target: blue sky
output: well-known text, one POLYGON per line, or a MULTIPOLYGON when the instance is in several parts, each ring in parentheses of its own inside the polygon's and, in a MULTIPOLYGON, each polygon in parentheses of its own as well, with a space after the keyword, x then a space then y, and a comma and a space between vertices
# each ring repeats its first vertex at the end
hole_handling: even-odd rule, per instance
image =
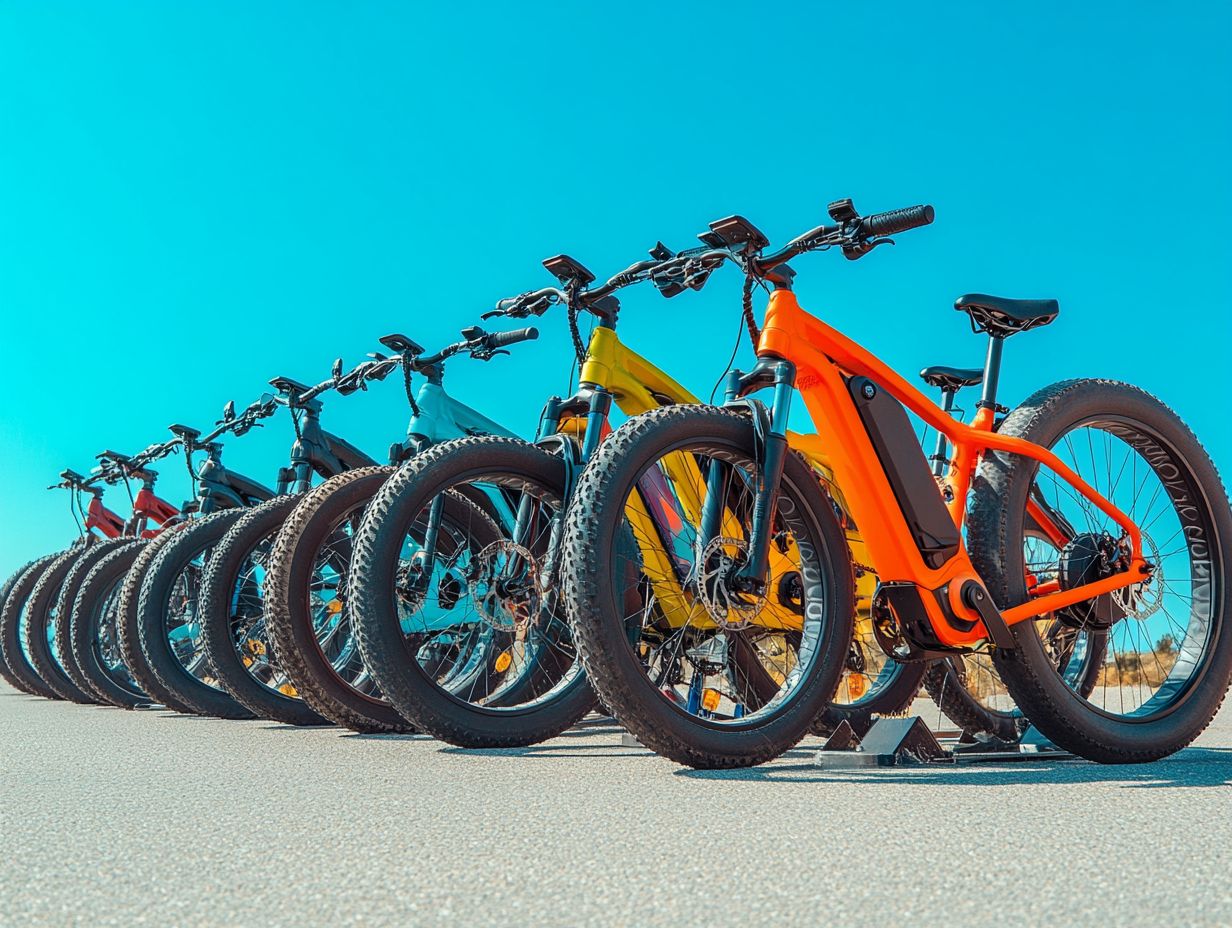
MULTIPOLYGON (((79 3, 11 0, 0 6, 0 303, 8 394, 0 407, 0 573, 69 541, 74 531, 63 495, 42 489, 63 466, 85 469, 103 446, 132 451, 163 437, 170 421, 209 426, 226 400, 250 401, 274 374, 321 380, 335 355, 357 361, 382 333, 401 330, 429 347, 450 340, 498 298, 549 282, 539 260, 565 250, 603 276, 639 257, 657 238, 681 248, 713 218, 740 211, 778 241, 823 220, 826 202, 847 195, 865 212, 931 201, 937 223, 856 264, 825 254, 796 261, 801 302, 909 372, 929 363, 978 364, 982 348, 950 305, 964 291, 1060 299, 1059 322, 1010 342, 1001 396, 1012 403, 1044 383, 1080 375, 1136 381, 1179 410, 1227 473, 1232 449, 1225 408, 1231 202, 1228 5, 1053 5, 777 4, 514 5, 386 3, 79 3)), ((735 331, 740 285, 731 272, 667 304, 651 290, 626 292, 622 337, 704 395, 726 362, 735 331)), ((529 432, 545 396, 566 389, 568 339, 562 318, 547 316, 541 340, 485 367, 459 360, 449 367, 450 390, 511 427, 529 432)), ((395 378, 370 393, 327 403, 324 423, 378 457, 404 431, 406 406, 395 378)), ((283 418, 226 449, 230 465, 271 482, 291 438, 283 418)), ((188 491, 179 459, 164 464, 163 494, 177 503, 188 491)))

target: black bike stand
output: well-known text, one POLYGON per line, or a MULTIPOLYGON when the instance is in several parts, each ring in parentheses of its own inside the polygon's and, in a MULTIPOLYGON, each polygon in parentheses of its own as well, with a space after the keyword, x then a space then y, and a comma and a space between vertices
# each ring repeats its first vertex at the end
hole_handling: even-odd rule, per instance
POLYGON ((1032 725, 1017 742, 1005 742, 998 739, 976 740, 963 735, 956 739, 947 738, 941 742, 920 716, 879 718, 861 738, 845 720, 840 724, 816 754, 815 765, 827 769, 842 769, 951 764, 999 763, 1042 759, 1059 760, 1077 759, 1073 755, 1058 748, 1039 733, 1032 725))

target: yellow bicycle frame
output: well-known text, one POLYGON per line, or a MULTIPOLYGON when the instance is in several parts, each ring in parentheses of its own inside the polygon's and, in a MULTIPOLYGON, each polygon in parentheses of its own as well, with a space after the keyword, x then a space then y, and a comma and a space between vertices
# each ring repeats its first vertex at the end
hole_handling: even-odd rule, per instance
MULTIPOLYGON (((630 417, 670 404, 697 404, 701 401, 648 360, 621 343, 615 330, 601 325, 593 330, 579 377, 580 384, 598 386, 610 393, 619 410, 630 417)), ((626 511, 643 557, 643 570, 652 585, 663 613, 672 626, 714 627, 714 623, 702 606, 680 588, 668 551, 647 541, 659 537, 651 516, 640 496, 632 495, 626 511)), ((688 489, 705 484, 695 463, 688 455, 674 454, 662 461, 667 477, 681 493, 679 501, 687 510, 686 515, 698 525, 703 500, 690 494, 688 489)), ((848 512, 845 501, 834 483, 832 470, 818 435, 787 432, 788 445, 805 456, 844 513, 848 512)), ((802 616, 770 599, 756 621, 759 626, 797 630, 802 629, 802 616)), ((866 571, 857 580, 857 615, 866 620, 875 586, 875 577, 866 571)), ((863 542, 853 525, 845 526, 852 559, 858 563, 868 563, 863 542)), ((586 417, 575 415, 562 419, 557 430, 581 440, 585 431, 586 417)), ((771 558, 771 576, 779 576, 796 569, 786 554, 773 551, 771 558)))

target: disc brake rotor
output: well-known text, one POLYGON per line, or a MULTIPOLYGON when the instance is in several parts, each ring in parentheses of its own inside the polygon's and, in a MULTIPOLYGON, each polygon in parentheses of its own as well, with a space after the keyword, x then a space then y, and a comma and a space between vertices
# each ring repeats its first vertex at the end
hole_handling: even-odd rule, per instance
POLYGON ((484 622, 498 631, 509 632, 522 632, 538 613, 540 601, 539 568, 533 553, 523 546, 511 541, 502 539, 491 543, 481 550, 472 563, 471 575, 467 582, 467 589, 484 622), (510 570, 510 564, 516 564, 515 569, 510 570))
POLYGON ((705 545, 701 553, 698 580, 698 596, 709 617, 721 628, 733 630, 744 630, 759 616, 766 603, 765 594, 753 596, 731 590, 728 580, 747 560, 748 546, 744 540, 719 535, 705 545))
POLYGON ((1141 620, 1148 618, 1161 608, 1165 585, 1162 560, 1157 546, 1151 537, 1144 533, 1142 537, 1144 552, 1147 562, 1153 566, 1153 570, 1145 580, 1111 592, 1112 601, 1128 616, 1141 620))

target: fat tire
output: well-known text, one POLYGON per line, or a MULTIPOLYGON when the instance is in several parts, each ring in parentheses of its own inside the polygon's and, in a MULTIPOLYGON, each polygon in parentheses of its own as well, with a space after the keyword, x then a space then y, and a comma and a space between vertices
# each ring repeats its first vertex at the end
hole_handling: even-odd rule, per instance
POLYGON ((6 655, 2 669, 4 679, 19 690, 30 695, 56 700, 62 698, 42 680, 24 652, 20 632, 20 619, 40 578, 65 552, 45 556, 31 563, 15 576, 0 606, 0 646, 6 655))
POLYGON ((1016 742, 1029 723, 1024 716, 990 711, 969 694, 964 681, 965 670, 955 666, 948 658, 928 663, 923 683, 926 692, 942 713, 966 733, 973 736, 986 736, 1009 742, 1016 742))
POLYGON ((415 730, 388 701, 368 697, 340 680, 320 651, 304 591, 311 575, 316 553, 325 542, 333 525, 360 505, 367 506, 395 469, 392 465, 361 468, 334 476, 304 496, 285 522, 275 544, 266 577, 265 602, 267 625, 278 661, 305 702, 325 718, 359 733, 401 733, 415 730))
POLYGON ((812 730, 820 734, 830 734, 843 722, 847 722, 855 732, 867 731, 878 717, 898 715, 909 710, 921 689, 928 666, 925 662, 901 663, 893 681, 873 695, 854 704, 831 703, 822 712, 812 730))
POLYGON ((141 548, 121 587, 118 605, 118 632, 120 651, 126 666, 138 685, 149 697, 146 703, 133 708, 158 705, 185 714, 195 714, 191 708, 161 683, 141 649, 137 615, 141 584, 150 566, 162 548, 179 531, 194 523, 180 523, 165 530, 141 548))
POLYGON ((469 477, 492 475, 520 477, 553 491, 565 506, 565 475, 562 460, 539 447, 517 439, 489 436, 451 440, 428 449, 401 466, 384 484, 367 510, 356 537, 351 569, 355 584, 354 624, 362 656, 388 701, 417 729, 448 743, 467 748, 520 748, 551 738, 570 728, 595 706, 593 692, 581 674, 557 699, 523 709, 492 710, 466 703, 443 692, 407 654, 397 614, 382 591, 393 589, 394 569, 406 526, 435 495, 469 477))
POLYGON ((173 535, 160 548, 142 578, 137 607, 137 629, 142 654, 162 687, 172 693, 177 701, 193 713, 237 720, 254 718, 253 713, 223 690, 212 687, 193 676, 174 655, 166 636, 166 609, 173 585, 187 565, 202 551, 216 545, 246 510, 230 509, 204 516, 173 535))
MULTIPOLYGON (((1213 582, 1213 629, 1200 679, 1191 680, 1189 694, 1163 718, 1132 722, 1102 716, 1066 686, 1049 662, 1031 621, 1012 627, 1019 648, 993 651, 993 663, 1014 700, 1038 731, 1064 749, 1100 763, 1140 763, 1160 759, 1188 745, 1206 728, 1223 703, 1232 674, 1232 629, 1228 621, 1228 580, 1232 575, 1232 516, 1224 487, 1212 462, 1192 432, 1167 406, 1143 390, 1117 381, 1086 379, 1061 382, 1041 389, 1013 411, 1000 427, 1000 434, 1022 438, 1047 447, 1072 427, 1099 417, 1123 417, 1152 432, 1154 442, 1182 458, 1210 514, 1215 537, 1210 539, 1213 582)), ((1011 544, 1021 546, 1023 512, 1038 466, 1028 458, 1001 452, 986 455, 976 475, 968 518, 968 545, 973 563, 1000 609, 1027 600, 1023 571, 1007 553, 1011 544)))
MULTIPOLYGON (((10 593, 26 570, 34 565, 35 561, 28 561, 12 573, 0 588, 0 610, 4 609, 3 605, 10 593)), ((11 681, 11 672, 7 666, 2 637, 0 637, 0 678, 11 681)))
POLYGON ((206 655, 215 676, 234 699, 258 716, 295 726, 321 726, 331 723, 304 700, 275 692, 264 686, 249 673, 235 647, 231 622, 230 600, 238 574, 253 546, 280 528, 303 496, 282 495, 272 498, 247 511, 227 532, 215 548, 206 570, 199 599, 202 618, 202 631, 206 655))
POLYGON ((686 435, 732 445, 753 458, 756 450, 752 421, 735 411, 709 406, 673 406, 653 410, 630 419, 605 440, 582 474, 565 526, 565 601, 586 670, 601 700, 643 745, 678 763, 701 769, 737 768, 764 763, 784 753, 804 737, 836 694, 853 630, 854 583, 846 539, 829 500, 808 464, 797 454, 787 455, 783 478, 807 504, 818 542, 824 542, 834 575, 826 586, 829 609, 813 675, 789 708, 757 728, 740 731, 718 731, 703 727, 670 706, 645 678, 629 643, 623 620, 612 620, 604 605, 612 601, 609 551, 603 546, 623 520, 624 491, 643 467, 658 457, 661 449, 686 435))
POLYGON ((117 581, 122 582, 149 542, 141 541, 109 552, 92 567, 82 583, 73 606, 69 623, 71 644, 75 665, 89 683, 93 691, 109 705, 129 709, 148 704, 150 699, 146 693, 133 689, 130 683, 115 678, 99 661, 94 647, 102 620, 101 607, 108 591, 114 590, 117 581))
MULTIPOLYGON (((110 550, 128 543, 133 539, 121 538, 95 539, 84 545, 72 548, 53 563, 41 576, 29 600, 24 633, 26 651, 40 679, 63 699, 85 705, 94 705, 97 699, 76 684, 52 653, 47 640, 47 629, 52 609, 58 609, 62 593, 79 562, 86 559, 91 563, 110 550)), ((66 623, 70 616, 67 612, 62 616, 57 612, 57 626, 56 643, 60 643, 58 629, 61 617, 66 623)))
POLYGON ((55 639, 59 657, 59 665, 80 693, 86 696, 91 704, 112 704, 95 687, 93 683, 77 663, 72 637, 72 619, 86 578, 97 564, 111 554, 140 544, 139 540, 131 537, 122 537, 89 547, 71 566, 57 594, 55 639))

